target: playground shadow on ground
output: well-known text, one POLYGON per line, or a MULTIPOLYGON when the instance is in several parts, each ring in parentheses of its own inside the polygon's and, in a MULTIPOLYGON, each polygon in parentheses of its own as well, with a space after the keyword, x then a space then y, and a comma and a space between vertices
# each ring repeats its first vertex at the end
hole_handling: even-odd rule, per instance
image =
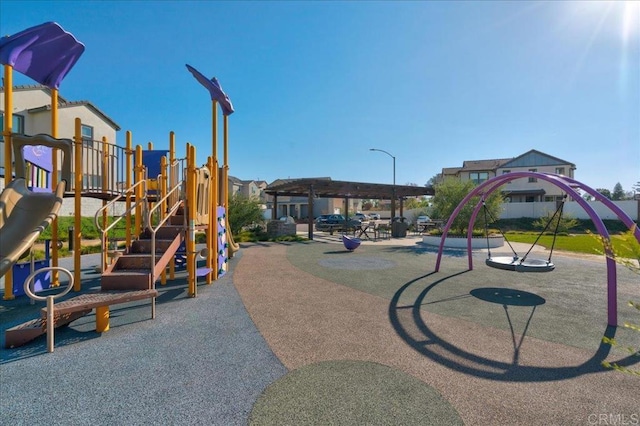
MULTIPOLYGON (((563 380, 583 375, 607 371, 601 364, 611 352, 611 346, 600 341, 594 343, 595 351, 591 357, 584 362, 571 366, 554 367, 523 365, 520 362, 520 349, 527 336, 529 326, 535 315, 536 307, 545 304, 545 299, 533 293, 509 288, 481 287, 474 288, 467 294, 461 294, 442 300, 426 301, 427 297, 435 288, 471 271, 462 271, 441 277, 440 273, 432 272, 418 277, 406 283, 397 290, 390 302, 388 312, 390 321, 397 334, 410 346, 420 354, 447 367, 466 374, 489 380, 513 382, 537 382, 563 380), (442 302, 454 302, 471 296, 493 305, 501 305, 509 325, 512 342, 511 362, 504 361, 507 354, 499 354, 502 360, 492 358, 464 349, 461 344, 454 343, 440 336, 429 323, 429 315, 424 315, 424 305, 442 302), (531 308, 531 312, 522 330, 516 330, 512 321, 510 310, 514 307, 531 308), (413 304, 407 304, 405 293, 418 284, 426 286, 413 300, 413 304)), ((640 362, 637 356, 630 355, 615 361, 621 367, 630 367, 640 362)), ((610 339, 615 338, 617 327, 607 326, 602 336, 610 339)))

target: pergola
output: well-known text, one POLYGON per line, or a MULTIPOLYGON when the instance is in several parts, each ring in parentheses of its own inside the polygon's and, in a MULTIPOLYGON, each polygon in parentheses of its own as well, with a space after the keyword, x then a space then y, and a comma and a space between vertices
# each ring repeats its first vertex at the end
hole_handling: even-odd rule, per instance
POLYGON ((435 194, 432 187, 395 185, 355 182, 333 180, 329 178, 301 178, 303 179, 283 180, 271 185, 266 188, 265 193, 273 196, 274 207, 272 211, 272 219, 276 220, 278 196, 289 196, 308 197, 309 211, 309 239, 313 239, 313 204, 315 198, 345 198, 345 216, 348 216, 348 199, 371 199, 392 200, 395 196, 396 200, 400 200, 400 216, 403 216, 403 199, 407 197, 416 197, 435 194))

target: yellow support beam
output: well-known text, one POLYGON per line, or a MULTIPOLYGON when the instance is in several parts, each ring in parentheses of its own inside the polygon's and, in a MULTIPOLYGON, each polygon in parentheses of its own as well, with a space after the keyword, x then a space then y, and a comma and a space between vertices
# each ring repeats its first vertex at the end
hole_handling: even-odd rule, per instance
MULTIPOLYGON (((4 88, 5 86, 4 101, 5 108, 4 115, 4 130, 3 134, 4 138, 4 186, 7 187, 12 180, 12 137, 13 105, 12 82, 13 68, 9 65, 4 65, 4 88)), ((12 300, 16 297, 13 294, 13 276, 12 267, 4 274, 4 300, 12 300)))
POLYGON ((81 236, 81 192, 83 185, 83 173, 82 160, 83 154, 82 152, 83 148, 81 128, 81 118, 75 118, 75 125, 74 150, 75 163, 74 172, 74 229, 73 237, 74 241, 74 291, 81 291, 81 236))

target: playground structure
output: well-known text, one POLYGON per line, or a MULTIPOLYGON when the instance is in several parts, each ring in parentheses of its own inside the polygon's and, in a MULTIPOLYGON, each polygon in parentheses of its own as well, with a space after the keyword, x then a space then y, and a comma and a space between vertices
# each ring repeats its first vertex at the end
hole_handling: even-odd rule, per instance
MULTIPOLYGON (((607 320, 609 326, 617 326, 617 282, 616 265, 611 248, 609 233, 602 220, 589 204, 580 195, 576 190, 583 190, 608 207, 634 234, 636 239, 640 244, 640 229, 628 215, 614 203, 595 190, 584 184, 566 176, 548 173, 530 172, 523 171, 504 174, 485 181, 469 192, 452 213, 443 230, 435 267, 435 273, 439 270, 445 243, 448 233, 455 219, 464 206, 470 202, 475 197, 479 198, 471 215, 467 229, 467 246, 468 266, 469 270, 473 270, 473 265, 471 241, 476 218, 487 196, 508 182, 522 178, 534 178, 547 181, 562 189, 567 195, 575 200, 588 213, 604 243, 604 253, 606 257, 607 273, 607 320)), ((500 259, 493 262, 486 262, 489 267, 521 272, 530 272, 543 267, 548 271, 552 270, 550 257, 548 261, 534 259, 526 260, 516 254, 510 263, 500 259)))
POLYGON ((42 318, 7 330, 6 346, 17 346, 43 333, 44 329, 66 324, 96 308, 96 330, 100 332, 109 330, 109 305, 150 298, 153 318, 155 314, 156 280, 166 284, 167 273, 174 279, 176 254, 183 250, 186 264, 188 296, 197 296, 197 275, 204 276, 208 285, 226 272, 228 257, 239 249, 226 225, 228 206, 228 116, 234 109, 216 79, 206 81, 215 83, 215 93, 211 91, 213 114, 212 154, 203 166, 196 166, 196 146, 186 143, 186 158, 176 158, 175 133, 169 134, 169 149, 165 151, 143 150, 139 144, 134 149, 131 132, 126 132, 126 147, 117 146, 106 139, 89 141, 82 137, 82 121, 76 117, 74 139, 57 138, 58 85, 84 51, 84 46, 57 24, 50 21, 0 40, 0 57, 4 66, 4 96, 5 190, 2 195, 3 218, 0 222, 0 239, 3 243, 0 255, 0 277, 4 277, 4 300, 14 299, 12 266, 33 244, 47 225, 52 227, 52 265, 33 272, 24 283, 26 294, 36 298, 30 286, 36 273, 52 271, 52 287, 58 286, 57 212, 64 198, 73 198, 75 207, 73 232, 74 266, 73 274, 65 270, 75 291, 81 291, 81 198, 90 197, 102 200, 102 207, 95 214, 94 221, 101 234, 101 289, 100 293, 80 295, 57 304, 53 318, 53 306, 43 309, 42 318), (51 89, 51 134, 24 135, 12 133, 12 73, 15 69, 51 89), (24 147, 50 147, 51 174, 50 181, 55 193, 43 189, 27 188, 24 180, 29 173, 24 147), (219 100, 224 114, 224 163, 220 166, 217 156, 217 107, 219 100), (125 248, 116 255, 110 249, 116 224, 126 229, 125 248), (196 232, 204 232, 206 249, 196 250, 196 232), (112 215, 115 206, 124 204, 124 214, 112 215), (197 257, 205 258, 205 268, 196 268, 197 257), (15 162, 15 176, 13 172, 12 154, 15 162))

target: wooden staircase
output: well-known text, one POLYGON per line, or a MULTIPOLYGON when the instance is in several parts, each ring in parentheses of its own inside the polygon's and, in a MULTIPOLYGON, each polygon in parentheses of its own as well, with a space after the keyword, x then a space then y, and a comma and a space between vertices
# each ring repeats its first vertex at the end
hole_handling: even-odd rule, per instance
POLYGON ((145 290, 154 288, 153 277, 159 277, 174 256, 185 237, 184 215, 181 208, 165 224, 156 231, 155 238, 155 250, 152 269, 152 240, 153 236, 151 231, 146 230, 134 241, 124 254, 118 257, 103 273, 101 279, 101 291, 124 290, 145 290))

